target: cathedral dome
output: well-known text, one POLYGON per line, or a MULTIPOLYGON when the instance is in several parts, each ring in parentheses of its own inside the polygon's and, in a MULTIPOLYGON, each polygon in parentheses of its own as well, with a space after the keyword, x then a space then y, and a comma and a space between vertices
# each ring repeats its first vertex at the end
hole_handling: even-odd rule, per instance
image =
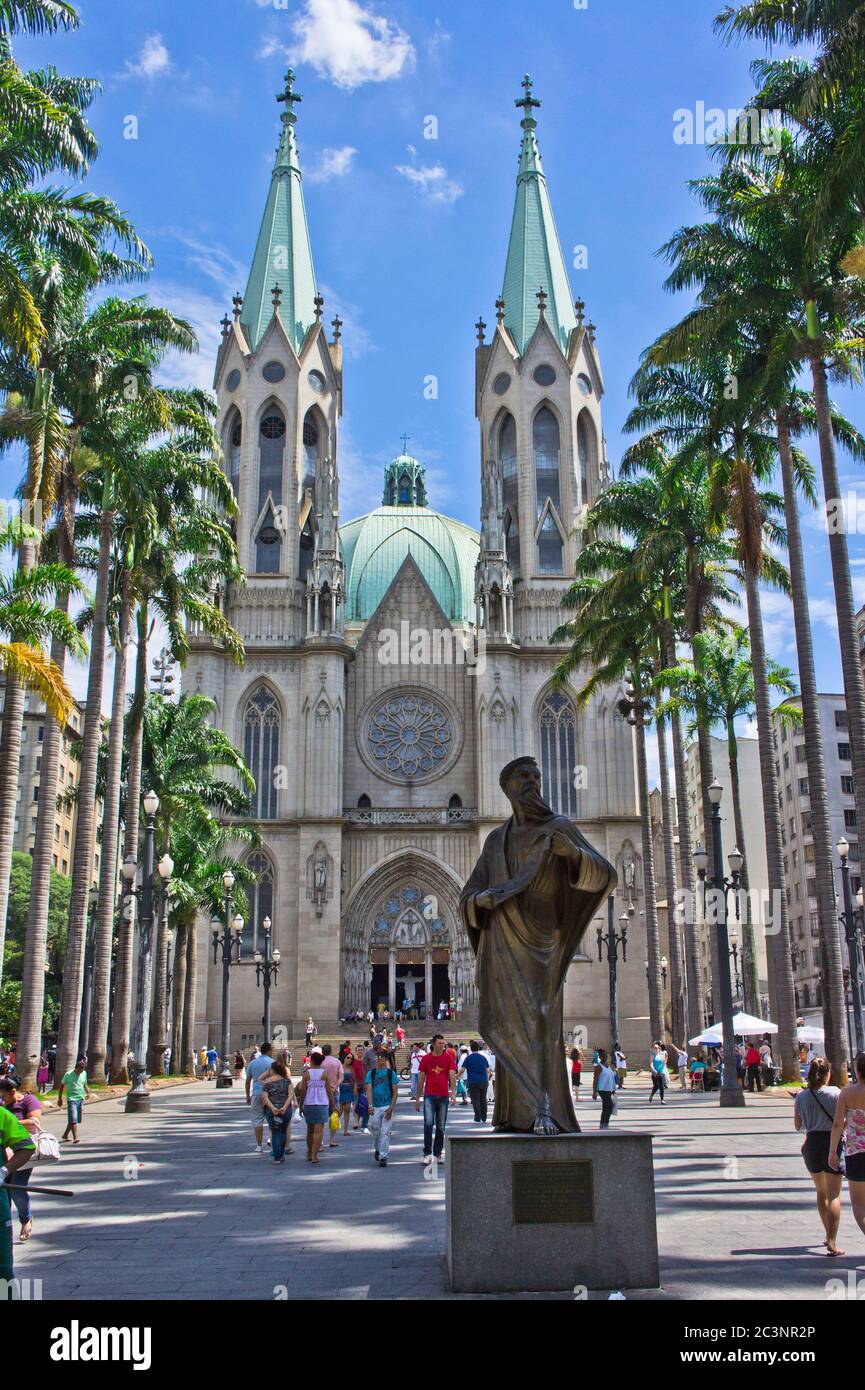
POLYGON ((460 625, 474 621, 474 582, 480 535, 471 527, 428 508, 424 465, 404 451, 385 470, 384 504, 375 510, 342 526, 339 533, 346 578, 346 619, 349 623, 370 619, 409 553, 448 619, 460 625))

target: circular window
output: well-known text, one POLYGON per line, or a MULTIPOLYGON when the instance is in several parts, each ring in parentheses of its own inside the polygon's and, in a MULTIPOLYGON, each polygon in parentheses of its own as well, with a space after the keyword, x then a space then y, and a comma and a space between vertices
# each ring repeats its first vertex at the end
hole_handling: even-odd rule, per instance
POLYGON ((278 543, 280 539, 279 531, 271 524, 265 524, 259 531, 257 537, 257 541, 264 545, 273 545, 278 543))
POLYGON ((325 391, 326 387, 326 382, 324 376, 318 370, 311 370, 308 375, 308 382, 315 391, 321 393, 325 391))
POLYGON ((270 383, 276 383, 282 380, 286 374, 285 367, 279 362, 274 360, 266 363, 262 370, 262 375, 264 379, 270 383))
POLYGON ((268 416, 262 421, 261 428, 261 434, 266 438, 271 439, 275 439, 283 437, 285 433, 285 423, 283 419, 280 415, 273 414, 268 416))
POLYGON ((556 372, 549 364, 541 364, 534 371, 533 376, 536 383, 544 387, 552 385, 556 380, 556 372))
POLYGON ((226 387, 229 392, 234 392, 240 384, 241 378, 241 372, 235 368, 228 375, 226 379, 226 387))
POLYGON ((579 374, 577 380, 578 386, 581 392, 585 396, 591 396, 593 390, 591 381, 585 374, 579 374))
POLYGON ((239 447, 242 441, 242 427, 240 419, 236 420, 232 430, 230 439, 233 447, 239 447))
POLYGON ((511 383, 511 378, 508 373, 504 372, 497 375, 493 383, 493 392, 499 396, 505 395, 511 383))
POLYGON ((366 758, 372 767, 390 780, 402 782, 426 781, 438 775, 448 765, 455 750, 456 734, 453 717, 439 700, 420 693, 407 693, 389 696, 376 702, 367 718, 362 748, 366 758))

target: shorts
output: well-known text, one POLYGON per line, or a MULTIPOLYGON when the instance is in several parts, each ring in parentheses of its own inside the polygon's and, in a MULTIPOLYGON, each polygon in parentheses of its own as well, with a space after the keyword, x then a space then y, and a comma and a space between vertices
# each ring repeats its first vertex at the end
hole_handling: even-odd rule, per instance
POLYGON ((581 1084, 581 1073, 571 1073, 571 1083, 572 1087, 579 1087, 581 1084))
POLYGON ((829 1152, 830 1130, 819 1130, 808 1133, 802 1147, 801 1153, 807 1169, 810 1174, 831 1173, 840 1171, 830 1167, 828 1162, 829 1152))
POLYGON ((848 1181, 865 1183, 865 1152, 858 1152, 853 1154, 847 1153, 845 1159, 845 1164, 846 1174, 848 1181))
POLYGON ((257 1128, 265 1123, 265 1116, 264 1105, 260 1095, 255 1095, 251 1098, 250 1117, 252 1125, 257 1128))
POLYGON ((326 1105, 308 1105, 303 1108, 303 1118, 309 1126, 328 1123, 329 1118, 329 1107, 326 1105))
POLYGON ((79 1099, 67 1099, 67 1119, 69 1124, 79 1125, 81 1123, 83 1102, 79 1099))

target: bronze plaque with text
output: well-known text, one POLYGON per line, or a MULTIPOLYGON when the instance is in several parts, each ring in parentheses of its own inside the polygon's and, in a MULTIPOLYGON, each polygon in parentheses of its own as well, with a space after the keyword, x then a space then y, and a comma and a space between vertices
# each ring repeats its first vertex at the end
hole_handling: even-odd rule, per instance
POLYGON ((512 1161, 512 1203, 514 1224, 591 1224, 594 1220, 592 1160, 570 1161, 512 1161))

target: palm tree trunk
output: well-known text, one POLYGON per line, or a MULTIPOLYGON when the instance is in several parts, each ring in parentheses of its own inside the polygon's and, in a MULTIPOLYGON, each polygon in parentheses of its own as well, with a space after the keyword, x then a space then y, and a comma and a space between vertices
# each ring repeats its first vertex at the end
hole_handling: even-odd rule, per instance
POLYGON ((182 919, 177 925, 175 952, 175 961, 172 985, 172 1008, 171 1055, 170 1069, 172 1074, 181 1074, 183 1070, 183 1036, 186 1027, 184 1013, 186 998, 187 946, 189 933, 189 923, 182 919))
POLYGON ((98 756, 101 737, 101 713, 107 622, 107 603, 114 511, 106 506, 100 520, 99 548, 88 682, 78 792, 78 804, 66 957, 63 978, 55 1073, 61 1077, 74 1065, 80 1022, 88 909, 88 895, 93 873, 94 843, 94 809, 96 801, 98 756))
POLYGON ((156 942, 156 957, 153 1004, 151 1014, 148 1069, 151 1074, 162 1075, 164 1051, 168 1043, 168 917, 165 901, 167 886, 163 880, 159 902, 159 918, 156 942))
POLYGON ((640 808, 648 970, 648 980, 651 1038, 659 1040, 664 1037, 664 1005, 660 958, 661 954, 655 896, 655 877, 646 752, 645 728, 642 718, 638 717, 635 725, 637 748, 637 761, 640 808))
POLYGON ((771 898, 771 920, 766 929, 769 956, 771 960, 770 991, 773 1020, 778 1026, 778 1043, 783 1081, 796 1081, 800 1079, 788 917, 782 854, 781 825, 771 723, 771 711, 761 605, 757 576, 751 564, 744 565, 749 631, 753 669, 769 887, 771 898))
MULTIPOLYGON (((25 1089, 35 1089, 35 1073, 42 1047, 45 982, 56 803, 45 795, 38 804, 31 874, 31 883, 22 971, 22 1001, 19 1019, 17 1056, 25 1089)), ((78 489, 74 467, 68 464, 62 469, 58 482, 58 560, 69 569, 74 569, 74 522, 78 489)), ((40 783, 47 788, 58 788, 59 763, 64 731, 46 712, 40 783)), ((66 647, 59 639, 53 639, 50 656, 62 676, 65 669, 66 647)), ((68 612, 70 595, 61 592, 55 599, 57 610, 68 612)))
POLYGON ((865 825, 865 688, 856 632, 855 613, 846 534, 839 522, 841 494, 827 385, 825 360, 820 356, 812 356, 811 364, 824 494, 829 534, 829 545, 839 636, 840 654, 849 729, 857 820, 860 826, 865 825), (836 511, 834 517, 828 511, 834 501, 836 511))
MULTIPOLYGON (((47 789, 57 788, 62 732, 60 725, 46 712, 45 729, 41 757, 40 783, 47 791, 39 802, 32 860, 30 897, 22 967, 22 991, 17 1042, 17 1060, 24 1090, 35 1089, 37 1068, 42 1049, 42 1042, 51 877, 57 800, 52 801, 47 789)), ((65 665, 66 647, 59 639, 53 639, 50 655, 62 675, 65 665)), ((68 611, 69 595, 57 595, 56 607, 62 611, 68 611)))
POLYGON ((843 950, 840 937, 840 922, 835 900, 832 838, 827 796, 822 792, 827 784, 823 734, 819 703, 801 531, 789 431, 786 421, 780 415, 777 420, 777 431, 784 495, 788 551, 809 787, 817 792, 810 799, 823 988, 824 1041, 826 1054, 831 1064, 834 1085, 846 1085, 847 1068, 846 1005, 843 975, 843 950))
POLYGON ((181 1048, 182 1057, 180 1068, 183 1075, 194 1075, 193 1052, 197 985, 196 970, 197 914, 189 923, 186 947, 186 971, 181 1048))
POLYGON ((666 911, 670 973, 672 1038, 681 1040, 685 1035, 686 1024, 681 937, 676 908, 677 903, 673 828, 670 813, 670 792, 668 758, 666 739, 666 721, 658 719, 656 727, 659 764, 659 777, 662 805, 662 827, 667 906, 666 911))
MULTIPOLYGON (((740 879, 744 900, 744 919, 741 924, 743 935, 742 968, 743 1010, 759 1018, 759 974, 756 950, 756 940, 748 893, 749 885, 747 856, 743 863, 740 879)), ((731 723, 728 728, 728 756, 732 795, 736 846, 744 855, 746 851, 742 847, 746 844, 742 811, 737 742, 734 728, 731 723)))
MULTIPOLYGON (((124 858, 137 860, 140 817, 141 779, 141 765, 143 742, 143 723, 142 714, 146 681, 147 655, 147 604, 142 602, 138 611, 138 644, 133 702, 126 724, 126 734, 128 745, 126 814, 123 849, 124 858)), ((114 1009, 112 1015, 112 1084, 126 1084, 129 1080, 127 1064, 130 1044, 135 919, 129 923, 121 923, 115 963, 114 1009)))
MULTIPOLYGON (((117 647, 115 658, 102 828, 99 891, 94 949, 93 1001, 87 1061, 93 1075, 102 1078, 105 1069, 111 984, 112 947, 115 915, 125 709, 127 661, 131 612, 131 599, 128 573, 123 571, 120 578, 121 589, 117 647)), ((121 936, 130 932, 132 924, 120 920, 119 931, 121 936)))
MULTIPOLYGON (((675 712, 671 719, 671 726, 679 840, 679 867, 685 917, 684 928, 687 992, 687 1037, 696 1036, 702 1031, 704 1022, 703 1009, 704 992, 700 934, 688 809, 683 736, 680 715, 675 712)), ((675 645, 671 638, 667 644, 666 663, 669 668, 676 665, 675 645)))

